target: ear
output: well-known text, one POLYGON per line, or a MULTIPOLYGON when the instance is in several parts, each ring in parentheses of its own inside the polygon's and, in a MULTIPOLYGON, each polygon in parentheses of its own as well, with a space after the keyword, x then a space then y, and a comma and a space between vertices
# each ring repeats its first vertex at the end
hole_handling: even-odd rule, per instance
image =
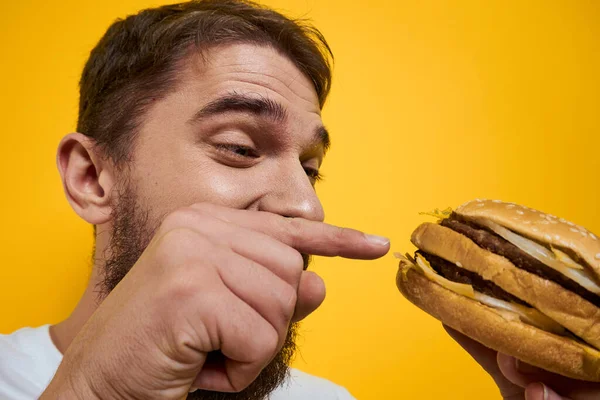
POLYGON ((79 216, 91 224, 99 225, 105 223, 111 219, 112 210, 110 196, 115 182, 114 169, 110 163, 97 155, 94 140, 80 133, 71 133, 64 137, 60 143, 57 152, 57 164, 67 198, 72 207, 79 216))

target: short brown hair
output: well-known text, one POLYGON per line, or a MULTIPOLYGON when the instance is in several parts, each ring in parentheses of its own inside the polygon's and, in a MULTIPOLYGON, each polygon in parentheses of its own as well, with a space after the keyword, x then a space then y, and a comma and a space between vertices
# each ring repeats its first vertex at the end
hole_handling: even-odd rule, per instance
POLYGON ((80 98, 77 130, 93 139, 117 165, 128 160, 131 146, 141 119, 148 105, 154 100, 166 95, 175 85, 177 68, 193 48, 201 52, 215 45, 233 43, 248 43, 271 46, 287 57, 313 82, 322 109, 331 87, 331 63, 333 54, 322 34, 315 28, 300 20, 292 20, 275 11, 248 0, 195 0, 188 2, 148 9, 114 22, 92 51, 83 71, 80 83, 80 98))

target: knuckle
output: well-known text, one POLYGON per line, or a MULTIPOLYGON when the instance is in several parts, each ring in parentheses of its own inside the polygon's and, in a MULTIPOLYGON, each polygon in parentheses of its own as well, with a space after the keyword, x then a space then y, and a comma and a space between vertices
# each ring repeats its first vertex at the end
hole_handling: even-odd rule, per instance
POLYGON ((279 348, 280 339, 279 334, 272 326, 269 326, 261 336, 262 338, 262 342, 260 346, 263 350, 263 357, 268 360, 269 360, 278 352, 279 348))
POLYGON ((284 231, 289 238, 291 243, 292 247, 296 247, 299 241, 302 237, 302 234, 304 227, 303 221, 299 218, 281 218, 280 220, 284 231))
POLYGON ((331 235, 332 239, 336 241, 337 242, 341 242, 348 238, 348 231, 346 228, 338 227, 337 226, 333 228, 331 235))
POLYGON ((163 230, 167 230, 175 229, 182 226, 185 226, 185 212, 180 209, 175 211, 174 211, 167 215, 163 220, 161 227, 163 230))
POLYGON ((161 226, 165 230, 175 229, 181 227, 191 226, 203 223, 203 219, 211 215, 205 208, 184 207, 176 210, 171 213, 165 217, 161 226))
POLYGON ((289 285, 284 285, 280 292, 279 297, 282 307, 282 314, 284 318, 286 323, 293 317, 295 310, 296 304, 298 299, 298 295, 296 289, 289 285))
POLYGON ((279 277, 288 283, 293 285, 297 285, 304 267, 304 259, 301 253, 292 248, 288 247, 289 248, 283 250, 279 256, 279 264, 281 267, 281 272, 276 273, 279 277))
POLYGON ((163 267, 183 267, 188 266, 198 259, 203 254, 210 253, 211 243, 206 237, 188 228, 179 227, 168 231, 161 236, 158 241, 153 255, 154 261, 163 267))
POLYGON ((292 234, 299 234, 302 230, 303 224, 301 219, 299 218, 293 217, 295 218, 285 218, 284 221, 286 221, 288 226, 292 234))
POLYGON ((304 266, 304 261, 303 257, 301 253, 293 249, 290 250, 288 257, 290 266, 296 271, 301 272, 304 266))

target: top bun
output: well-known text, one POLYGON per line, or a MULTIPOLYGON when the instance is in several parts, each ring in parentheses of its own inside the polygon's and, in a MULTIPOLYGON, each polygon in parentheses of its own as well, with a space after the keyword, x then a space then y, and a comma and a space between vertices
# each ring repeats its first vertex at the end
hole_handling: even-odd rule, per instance
POLYGON ((498 200, 487 200, 475 199, 460 206, 454 211, 459 215, 471 219, 484 218, 524 236, 541 243, 545 243, 560 249, 569 250, 574 253, 587 263, 595 273, 600 278, 600 241, 596 235, 582 227, 564 219, 513 203, 509 203, 498 200))

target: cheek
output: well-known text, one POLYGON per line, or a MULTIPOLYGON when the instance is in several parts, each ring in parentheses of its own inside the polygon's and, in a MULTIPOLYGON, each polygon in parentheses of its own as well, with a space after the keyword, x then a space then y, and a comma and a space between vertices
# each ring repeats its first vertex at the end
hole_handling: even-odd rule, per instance
POLYGON ((154 218, 159 218, 179 208, 202 202, 208 202, 234 208, 244 208, 258 199, 267 191, 269 185, 265 178, 267 175, 260 168, 236 169, 209 162, 185 170, 177 168, 157 168, 150 173, 145 178, 138 181, 139 193, 150 211, 154 218))

